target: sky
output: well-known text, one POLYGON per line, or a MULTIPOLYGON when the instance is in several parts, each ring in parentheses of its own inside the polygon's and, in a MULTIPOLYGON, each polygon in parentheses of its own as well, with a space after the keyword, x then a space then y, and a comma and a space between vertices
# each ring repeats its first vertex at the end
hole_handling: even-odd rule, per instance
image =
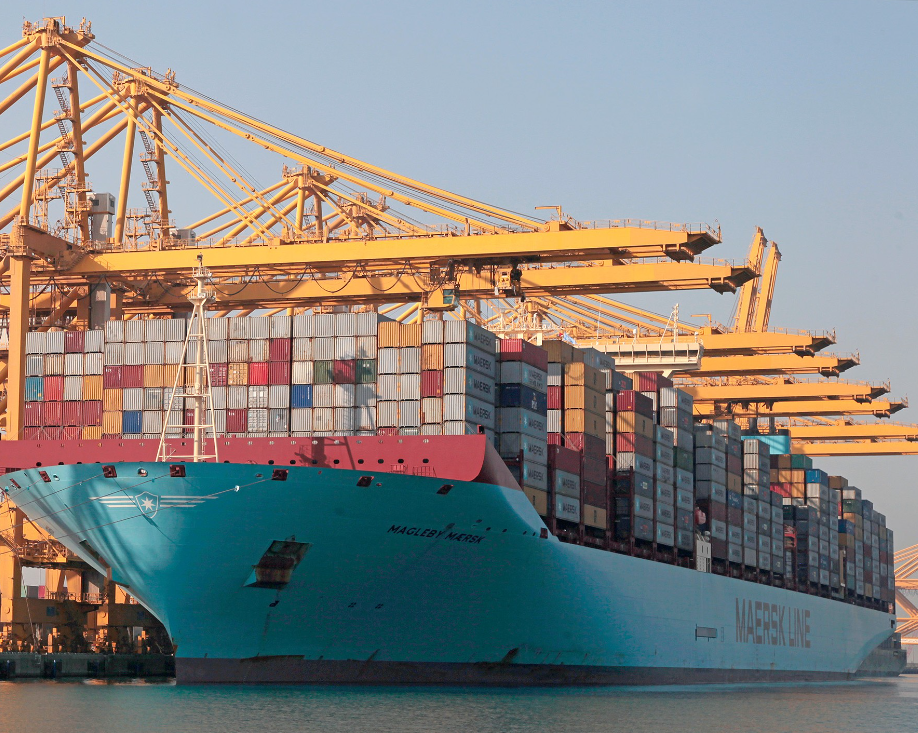
MULTIPOLYGON (((536 205, 560 205, 577 220, 636 218, 721 224, 724 242, 705 254, 743 260, 757 225, 783 253, 771 319, 772 327, 837 331, 837 352, 860 352, 861 365, 843 376, 858 381, 892 381, 892 397, 918 396, 915 303, 918 85, 913 74, 918 65, 918 2, 896 0, 767 1, 513 2, 468 0, 462 3, 380 2, 303 3, 283 0, 262 4, 163 1, 133 12, 124 3, 5 1, 0 8, 1 47, 20 37, 21 20, 64 14, 72 25, 88 17, 99 42, 159 71, 174 69, 178 82, 312 140, 417 179, 513 210, 532 213, 536 205)), ((818 459, 828 472, 845 474, 886 514, 900 548, 918 541, 918 457, 818 459)), ((729 322, 735 297, 699 292, 651 294, 622 299, 665 314, 678 302, 682 314, 711 313, 716 321, 729 322)), ((118 161, 101 158, 90 173, 97 190, 117 190, 118 161)), ((192 191, 170 199, 179 227, 193 219, 203 203, 192 191)), ((7 139, 20 130, 13 113, 0 119, 0 138, 7 139)), ((896 417, 918 423, 918 404, 896 417)), ((277 180, 277 171, 263 171, 266 181, 277 180)))

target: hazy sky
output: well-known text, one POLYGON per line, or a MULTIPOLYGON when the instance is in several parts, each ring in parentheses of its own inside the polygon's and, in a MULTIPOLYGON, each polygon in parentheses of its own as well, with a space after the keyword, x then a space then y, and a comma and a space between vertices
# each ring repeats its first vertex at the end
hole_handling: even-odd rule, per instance
MULTIPOLYGON (((893 381, 893 396, 917 395, 915 305, 918 90, 917 3, 900 1, 750 2, 480 2, 192 3, 167 0, 135 10, 125 3, 5 1, 0 8, 1 47, 19 37, 22 20, 64 13, 73 24, 86 15, 100 42, 160 71, 175 69, 178 81, 302 136, 427 182, 518 211, 555 203, 579 219, 634 217, 675 221, 719 221, 725 242, 708 254, 728 258, 744 258, 756 224, 783 252, 772 316, 773 327, 837 329, 838 351, 860 351, 862 366, 845 374, 848 379, 893 381)), ((918 541, 917 457, 819 460, 829 472, 846 474, 888 517, 900 548, 918 541)), ((734 300, 712 293, 650 295, 629 301, 666 313, 678 301, 683 313, 709 313, 727 322, 734 300)), ((89 172, 97 190, 117 190, 117 160, 99 159, 89 172)), ((201 211, 195 191, 169 200, 180 227, 201 211)), ((0 139, 19 132, 12 115, 3 115, 0 139)), ((918 421, 914 408, 899 414, 902 421, 918 421)), ((278 171, 264 171, 264 181, 277 180, 278 171)))

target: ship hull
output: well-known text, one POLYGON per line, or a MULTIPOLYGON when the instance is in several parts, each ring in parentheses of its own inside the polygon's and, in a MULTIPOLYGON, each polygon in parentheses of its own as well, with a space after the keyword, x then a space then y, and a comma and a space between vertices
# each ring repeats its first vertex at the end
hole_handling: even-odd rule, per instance
POLYGON ((275 466, 243 464, 186 464, 186 476, 172 476, 166 463, 117 463, 117 478, 102 477, 99 464, 48 467, 46 483, 35 468, 6 475, 2 483, 34 521, 124 586, 163 621, 177 645, 176 668, 179 682, 380 683, 510 685, 609 684, 667 684, 847 679, 856 675, 863 661, 889 638, 895 622, 890 614, 791 591, 560 542, 550 535, 521 490, 486 483, 454 481, 445 492, 442 478, 384 473, 369 478, 361 471, 307 467, 290 467, 282 480, 272 480, 275 466), (259 587, 253 569, 274 541, 304 542, 305 554, 283 587, 259 587))

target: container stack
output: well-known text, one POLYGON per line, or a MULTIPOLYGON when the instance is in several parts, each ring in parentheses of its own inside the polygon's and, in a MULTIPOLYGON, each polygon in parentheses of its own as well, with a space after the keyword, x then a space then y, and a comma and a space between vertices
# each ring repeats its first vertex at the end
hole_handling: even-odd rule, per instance
MULTIPOLYGON (((497 436, 497 449, 519 481, 520 485, 540 515, 547 518, 549 514, 549 453, 547 439, 548 354, 545 350, 521 339, 503 339, 498 341, 498 408, 500 412, 500 426, 497 436)), ((566 463, 560 470, 566 477, 562 494, 572 500, 580 501, 579 460, 572 471, 566 463)), ((574 508, 561 507, 566 514, 575 514, 574 508)))
POLYGON ((743 439, 743 496, 755 499, 758 503, 757 511, 758 521, 758 560, 759 569, 769 571, 780 577, 784 577, 784 529, 783 498, 781 494, 771 490, 770 477, 770 450, 768 444, 749 436, 743 439))
POLYGON ((616 429, 615 476, 613 485, 616 504, 616 539, 620 542, 638 541, 645 542, 655 542, 657 533, 655 522, 657 515, 655 483, 656 463, 654 458, 655 446, 654 403, 649 397, 636 390, 629 389, 615 393, 615 425, 616 429))
POLYGON ((513 427, 513 414, 495 409, 497 369, 497 340, 494 334, 468 321, 444 321, 444 378, 443 435, 476 434, 481 430, 493 439, 499 423, 504 417, 507 431, 513 427))
MULTIPOLYGON (((890 603, 895 601, 893 532, 887 528, 885 516, 874 510, 871 502, 862 498, 860 490, 845 483, 841 490, 841 513, 839 525, 840 562, 846 582, 847 596, 890 603)), ((833 483, 840 484, 841 477, 832 477, 833 483)))
POLYGON ((726 438, 709 424, 695 425, 694 436, 695 489, 697 505, 707 519, 707 524, 701 526, 711 534, 711 555, 713 560, 727 561, 738 567, 744 563, 743 538, 742 496, 736 492, 726 490, 726 438))
MULTIPOLYGON (((688 393, 676 387, 660 387, 659 396, 658 423, 673 433, 673 459, 675 494, 675 504, 677 511, 676 545, 679 550, 690 551, 694 550, 694 523, 691 518, 695 505, 694 446, 693 417, 693 397, 688 393), (686 519, 684 512, 688 512, 690 516, 686 519)), ((719 539, 726 541, 724 519, 719 519, 718 531, 720 535, 719 539)))

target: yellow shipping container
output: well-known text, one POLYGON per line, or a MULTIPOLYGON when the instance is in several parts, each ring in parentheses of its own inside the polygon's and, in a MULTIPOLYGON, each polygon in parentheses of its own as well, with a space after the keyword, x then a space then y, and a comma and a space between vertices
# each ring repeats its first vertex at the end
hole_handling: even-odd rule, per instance
POLYGON ((395 321, 385 321, 378 324, 378 348, 391 348, 400 346, 400 328, 401 324, 395 321))
MULTIPOLYGON (((248 373, 248 363, 230 363, 228 366, 227 385, 232 386, 243 386, 247 385, 248 373)), ((193 379, 193 367, 190 376, 186 370, 186 383, 189 376, 193 379)))
POLYGON ((603 393, 582 385, 564 386, 564 407, 572 409, 584 409, 595 415, 604 418, 605 414, 605 395, 603 393))
POLYGON ((570 344, 561 340, 553 339, 543 341, 541 345, 548 353, 548 361, 554 363, 560 363, 564 364, 578 361, 582 363, 583 359, 582 352, 570 344))
POLYGON ((103 411, 121 411, 123 407, 123 390, 119 388, 120 389, 103 389, 103 411))
POLYGON ((583 521, 585 525, 601 529, 607 529, 607 510, 590 505, 583 504, 583 521))
POLYGON ((144 378, 144 387, 163 387, 164 369, 163 365, 146 365, 144 368, 143 380, 144 378))
POLYGON ((794 484, 799 484, 805 486, 806 475, 806 471, 803 469, 792 469, 790 482, 794 484))
POLYGON ((741 494, 743 493, 742 478, 736 474, 728 473, 726 475, 727 482, 726 485, 727 490, 741 494))
POLYGON ((421 369, 424 371, 439 371, 443 369, 443 350, 444 348, 442 344, 426 344, 421 346, 421 369))
POLYGON ((523 490, 527 497, 533 505, 539 515, 545 517, 548 515, 548 493, 544 491, 524 487, 523 490))
POLYGON ((563 420, 563 431, 566 433, 584 433, 601 438, 605 438, 605 419, 583 409, 565 409, 562 414, 563 420))
POLYGON ((85 426, 82 428, 81 437, 85 440, 96 440, 101 439, 103 432, 102 426, 85 426))
POLYGON ((102 434, 122 434, 122 413, 120 410, 116 411, 111 411, 107 410, 103 412, 103 417, 102 434))
POLYGON ((422 323, 415 323, 413 324, 401 324, 400 331, 400 346, 405 347, 420 347, 422 344, 422 323))
POLYGON ((565 386, 572 385, 584 385, 601 392, 605 391, 606 380, 604 375, 600 370, 580 362, 568 363, 564 365, 564 378, 563 382, 565 386))
POLYGON ((616 414, 616 431, 622 433, 636 433, 645 437, 652 439, 654 438, 654 429, 652 419, 634 412, 620 412, 616 414))
POLYGON ((103 377, 100 375, 86 375, 83 381, 82 400, 103 400, 103 377))
POLYGON ((167 364, 164 368, 164 387, 172 387, 176 385, 176 376, 179 376, 178 386, 181 386, 185 384, 184 377, 184 369, 181 365, 175 364, 167 364))

